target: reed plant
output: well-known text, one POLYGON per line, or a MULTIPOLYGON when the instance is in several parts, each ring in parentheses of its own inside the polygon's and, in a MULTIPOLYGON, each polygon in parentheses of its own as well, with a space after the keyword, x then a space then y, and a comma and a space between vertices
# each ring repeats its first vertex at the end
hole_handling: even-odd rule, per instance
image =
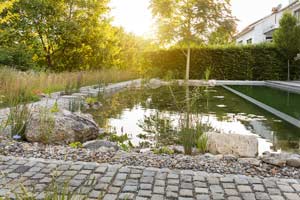
POLYGON ((131 71, 126 70, 110 69, 106 69, 95 71, 61 72, 63 73, 36 72, 34 71, 22 72, 6 67, 0 67, 0 97, 1 95, 2 106, 7 106, 11 99, 21 99, 22 102, 28 102, 37 100, 40 94, 49 94, 53 92, 61 91, 74 92, 78 91, 80 87, 85 86, 98 84, 99 82, 104 83, 110 83, 124 81, 136 78, 137 74, 131 71))

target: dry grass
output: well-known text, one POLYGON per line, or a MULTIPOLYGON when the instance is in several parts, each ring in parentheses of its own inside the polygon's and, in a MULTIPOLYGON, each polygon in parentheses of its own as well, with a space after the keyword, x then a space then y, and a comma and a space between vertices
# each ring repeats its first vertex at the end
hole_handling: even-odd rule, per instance
POLYGON ((2 105, 8 105, 14 103, 27 102, 36 100, 39 94, 44 93, 48 94, 53 92, 60 91, 64 91, 67 89, 73 89, 78 88, 83 86, 123 81, 133 79, 137 77, 137 75, 130 71, 124 71, 112 69, 108 69, 96 71, 69 72, 57 73, 35 72, 21 72, 8 68, 4 67, 0 67, 0 103, 2 100, 2 105))

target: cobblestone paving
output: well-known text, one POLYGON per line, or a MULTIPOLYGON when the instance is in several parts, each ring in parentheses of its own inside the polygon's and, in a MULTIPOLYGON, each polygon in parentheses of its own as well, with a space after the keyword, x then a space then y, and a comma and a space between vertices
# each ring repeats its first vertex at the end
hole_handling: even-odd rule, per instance
POLYGON ((26 159, 0 156, 0 196, 10 195, 11 199, 16 194, 20 192, 20 185, 27 187, 29 191, 33 191, 37 196, 38 199, 43 199, 46 191, 53 179, 55 174, 57 183, 62 183, 69 182, 69 189, 78 193, 78 195, 86 195, 91 199, 96 199, 103 194, 103 200, 128 199, 144 200, 148 199, 155 200, 169 199, 190 200, 195 199, 200 200, 210 199, 249 200, 256 199, 260 200, 267 199, 280 200, 285 199, 296 200, 300 200, 300 180, 290 179, 260 178, 235 175, 231 175, 209 174, 205 172, 182 170, 177 170, 137 167, 79 162, 71 162, 50 160, 34 159, 26 159), (9 192, 13 189, 13 193, 9 192))

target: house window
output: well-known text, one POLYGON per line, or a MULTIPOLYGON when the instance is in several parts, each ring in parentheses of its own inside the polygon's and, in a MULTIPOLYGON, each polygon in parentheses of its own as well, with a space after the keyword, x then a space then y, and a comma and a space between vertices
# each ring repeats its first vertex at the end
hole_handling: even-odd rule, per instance
POLYGON ((296 11, 295 10, 294 14, 297 19, 298 23, 300 23, 300 9, 296 11))
POLYGON ((251 38, 247 40, 247 44, 252 44, 252 38, 251 38))
POLYGON ((272 42, 273 41, 273 37, 271 36, 266 36, 266 41, 268 42, 272 42))
POLYGON ((237 43, 242 44, 243 44, 243 40, 241 40, 237 43))

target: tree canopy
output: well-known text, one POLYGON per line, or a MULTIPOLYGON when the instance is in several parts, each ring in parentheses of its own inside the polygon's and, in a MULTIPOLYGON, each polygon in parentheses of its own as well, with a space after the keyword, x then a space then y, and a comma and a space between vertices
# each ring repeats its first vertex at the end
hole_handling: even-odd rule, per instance
MULTIPOLYGON (((186 80, 189 80, 190 56, 191 58, 190 51, 191 45, 207 44, 210 40, 215 43, 220 35, 230 35, 235 29, 235 18, 232 16, 231 11, 230 0, 152 0, 150 6, 157 23, 158 35, 162 44, 169 45, 180 45, 187 48, 186 76, 186 80), (211 34, 215 32, 215 36, 211 34)), ((223 37, 222 40, 230 39, 228 37, 223 37)))
POLYGON ((288 61, 288 78, 286 79, 290 80, 290 61, 294 59, 300 51, 300 26, 298 26, 296 17, 294 17, 291 13, 287 12, 286 11, 280 21, 280 26, 275 32, 273 38, 274 36, 274 41, 276 46, 280 49, 282 53, 288 61))

